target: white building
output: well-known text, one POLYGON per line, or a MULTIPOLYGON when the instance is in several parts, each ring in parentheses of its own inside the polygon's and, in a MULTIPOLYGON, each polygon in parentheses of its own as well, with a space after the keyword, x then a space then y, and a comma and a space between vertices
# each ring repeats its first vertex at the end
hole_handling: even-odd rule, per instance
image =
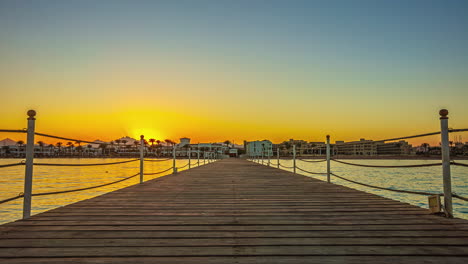
POLYGON ((263 155, 264 157, 273 156, 273 150, 272 146, 273 146, 272 142, 268 140, 264 140, 260 141, 256 141, 246 142, 246 154, 250 156, 261 156, 263 155))

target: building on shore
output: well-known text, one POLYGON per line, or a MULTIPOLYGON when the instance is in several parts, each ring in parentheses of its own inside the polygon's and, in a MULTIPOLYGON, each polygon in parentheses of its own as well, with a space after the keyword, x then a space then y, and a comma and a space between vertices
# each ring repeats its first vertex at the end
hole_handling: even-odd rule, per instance
POLYGON ((412 146, 407 142, 403 140, 396 142, 392 142, 386 143, 381 141, 377 141, 362 139, 360 141, 346 142, 342 141, 338 141, 332 146, 333 154, 338 155, 370 156, 381 155, 410 155, 412 152, 412 146))
POLYGON ((249 156, 260 156, 269 157, 273 156, 273 145, 271 141, 267 140, 263 140, 261 141, 255 141, 245 142, 246 154, 249 156))

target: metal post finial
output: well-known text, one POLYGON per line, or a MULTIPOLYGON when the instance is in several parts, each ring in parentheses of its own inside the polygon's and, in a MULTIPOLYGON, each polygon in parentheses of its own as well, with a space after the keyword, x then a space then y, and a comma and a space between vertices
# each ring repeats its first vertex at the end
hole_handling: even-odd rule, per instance
POLYGON ((28 110, 28 114, 29 118, 34 118, 36 115, 36 111, 34 110, 28 110))
POLYGON ((441 115, 440 119, 448 119, 448 116, 447 116, 449 112, 448 111, 447 109, 442 109, 439 111, 440 117, 441 115))

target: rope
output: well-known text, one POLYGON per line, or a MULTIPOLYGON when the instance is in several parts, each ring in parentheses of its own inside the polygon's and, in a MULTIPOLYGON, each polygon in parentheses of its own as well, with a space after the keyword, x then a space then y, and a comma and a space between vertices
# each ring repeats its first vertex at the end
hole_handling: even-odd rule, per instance
POLYGON ((395 192, 406 193, 424 195, 436 195, 436 193, 423 192, 413 191, 402 190, 386 188, 384 187, 376 186, 359 182, 347 179, 343 177, 337 175, 333 173, 330 174, 332 175, 343 180, 360 185, 368 187, 373 188, 391 191, 395 192))
POLYGON ((381 165, 369 165, 352 163, 341 161, 334 159, 330 159, 333 161, 344 164, 349 165, 363 167, 382 168, 405 168, 422 167, 439 166, 443 164, 441 163, 432 163, 428 164, 412 165, 395 165, 391 166, 381 165))
POLYGON ((159 159, 144 159, 144 161, 153 162, 161 162, 165 161, 172 160, 172 158, 169 158, 161 160, 159 159))
POLYGON ((466 201, 468 201, 468 198, 464 197, 461 196, 454 193, 452 193, 452 197, 453 197, 466 201))
POLYGON ((284 166, 280 164, 279 165, 279 166, 285 168, 289 169, 293 169, 294 167, 295 166, 290 167, 284 166))
POLYGON ((27 130, 14 130, 4 129, 0 129, 0 132, 15 133, 27 133, 27 130))
POLYGON ((310 174, 321 175, 325 175, 328 173, 320 173, 312 172, 299 168, 301 167, 295 167, 299 170, 310 174))
MULTIPOLYGON (((372 185, 359 182, 347 179, 343 177, 337 175, 333 173, 330 174, 345 181, 368 187, 373 188, 391 191, 395 192, 406 193, 422 195, 436 195, 436 193, 425 192, 413 191, 403 190, 393 189, 377 186, 372 185)), ((468 201, 468 198, 464 197, 454 193, 452 193, 452 197, 453 197, 466 201, 468 201)), ((443 192, 438 195, 444 196, 443 192)))
POLYGON ((193 166, 197 164, 197 162, 193 162, 195 163, 191 163, 191 166, 193 166))
POLYGON ((177 169, 182 169, 188 166, 189 164, 188 162, 187 164, 181 167, 177 167, 177 169))
POLYGON ((140 159, 133 159, 131 160, 122 161, 118 162, 102 163, 83 164, 65 164, 47 163, 34 163, 35 166, 95 166, 110 165, 127 163, 137 161, 140 159))
POLYGON ((451 164, 454 165, 459 166, 468 167, 468 164, 460 163, 458 163, 454 161, 452 161, 451 164))
POLYGON ((9 198, 2 200, 0 200, 0 204, 2 204, 10 201, 15 200, 19 198, 24 197, 24 194, 22 193, 18 194, 17 196, 9 198))
POLYGON ((12 164, 8 164, 0 165, 0 168, 9 167, 17 166, 26 164, 24 163, 14 163, 12 164))
MULTIPOLYGON (((73 192, 82 191, 86 190, 93 189, 110 185, 124 181, 139 175, 139 173, 138 173, 131 176, 112 182, 104 184, 88 187, 75 189, 62 191, 48 192, 32 194, 32 196, 43 196, 47 195, 60 194, 73 192)), ((13 197, 3 200, 0 201, 0 204, 2 204, 25 196, 24 195, 23 193, 22 193, 17 196, 13 197)))
POLYGON ((64 140, 77 142, 84 143, 96 144, 100 144, 100 143, 89 141, 76 139, 68 138, 57 136, 45 134, 36 132, 35 135, 47 137, 51 138, 60 139, 64 140))
MULTIPOLYGON (((409 136, 394 138, 379 140, 377 141, 391 141, 405 139, 421 137, 427 136, 440 134, 441 132, 439 131, 437 132, 436 132, 421 134, 417 135, 409 136)), ((459 132, 463 132, 468 131, 468 129, 449 129, 448 132, 450 133, 459 132)))
POLYGON ((328 161, 326 159, 322 160, 314 161, 308 160, 310 161, 302 159, 296 159, 304 162, 315 163, 328 161))
POLYGON ((154 175, 163 173, 173 169, 173 167, 171 167, 166 170, 153 173, 145 173, 142 175, 154 175))

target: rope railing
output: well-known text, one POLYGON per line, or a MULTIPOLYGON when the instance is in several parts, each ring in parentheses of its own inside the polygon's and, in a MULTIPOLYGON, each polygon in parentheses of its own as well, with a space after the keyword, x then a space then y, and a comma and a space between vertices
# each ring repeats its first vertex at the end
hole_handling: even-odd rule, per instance
POLYGON ((99 144, 101 143, 91 141, 76 139, 64 137, 52 135, 36 132, 33 134, 40 136, 51 138, 64 140, 76 142, 83 143, 95 144, 99 144))
POLYGON ((423 167, 440 166, 443 164, 441 163, 436 163, 409 165, 375 165, 359 164, 346 162, 334 159, 330 159, 335 162, 353 166, 365 167, 378 168, 408 168, 423 167))
POLYGON ((20 166, 25 164, 21 162, 19 163, 6 164, 0 165, 0 168, 5 168, 7 167, 20 166))
POLYGON ((327 175, 327 173, 320 173, 308 171, 296 166, 297 169, 303 172, 316 175, 327 175))
POLYGON ((165 161, 172 160, 172 158, 169 158, 165 159, 144 159, 144 161, 153 162, 161 162, 165 161))
POLYGON ((173 169, 173 167, 171 167, 167 169, 162 171, 151 173, 145 173, 142 175, 154 175, 164 173, 173 169))
POLYGON ((0 129, 0 132, 11 133, 27 133, 27 130, 20 130, 4 129, 0 129))
MULTIPOLYGON (((379 186, 372 185, 352 180, 346 178, 333 173, 330 174, 334 176, 345 181, 347 181, 356 184, 372 188, 390 191, 394 192, 405 193, 421 195, 439 195, 444 196, 444 194, 442 193, 420 192, 422 191, 412 191, 396 189, 387 188, 379 186)), ((465 201, 468 201, 468 198, 459 195, 452 192, 452 196, 465 201)))
POLYGON ((312 163, 316 163, 325 162, 327 161, 326 159, 315 161, 317 160, 312 160, 298 159, 300 158, 296 159, 304 162, 312 163))
MULTIPOLYGON (((121 182, 132 178, 135 177, 141 173, 137 173, 128 177, 111 182, 94 186, 87 187, 61 191, 48 192, 38 193, 33 194, 30 196, 41 196, 59 194, 75 192, 93 189, 103 187, 121 182)), ((2 200, 0 200, 0 204, 1 204, 18 199, 24 197, 24 194, 21 193, 17 196, 13 197, 2 200)))
POLYGON ((133 159, 129 160, 116 162, 102 163, 98 163, 80 164, 68 164, 50 163, 32 163, 36 166, 77 166, 98 166, 111 165, 128 163, 132 162, 139 161, 139 159, 133 159))
MULTIPOLYGON (((434 132, 422 134, 401 137, 384 139, 380 140, 377 140, 377 142, 388 141, 393 141, 397 140, 415 138, 428 136, 441 134, 441 131, 437 131, 439 132, 434 132)), ((464 132, 468 131, 468 128, 464 128, 466 129, 449 129, 448 132, 451 133, 460 132, 464 132)))
MULTIPOLYGON (((346 162, 334 159, 331 159, 332 161, 348 165, 355 166, 363 167, 378 168, 412 168, 423 167, 440 166, 443 164, 441 163, 433 163, 423 164, 403 165, 377 165, 359 164, 346 162)), ((468 167, 468 164, 458 163, 453 161, 449 163, 452 165, 468 167)))
POLYGON ((285 166, 281 164, 279 164, 279 166, 287 169, 294 169, 294 166, 288 167, 289 166, 285 166))
POLYGON ((189 166, 190 163, 187 163, 187 164, 181 167, 177 167, 177 169, 182 169, 188 166, 189 166))
POLYGON ((468 164, 455 162, 456 161, 452 161, 451 164, 453 165, 465 167, 468 167, 468 164))

